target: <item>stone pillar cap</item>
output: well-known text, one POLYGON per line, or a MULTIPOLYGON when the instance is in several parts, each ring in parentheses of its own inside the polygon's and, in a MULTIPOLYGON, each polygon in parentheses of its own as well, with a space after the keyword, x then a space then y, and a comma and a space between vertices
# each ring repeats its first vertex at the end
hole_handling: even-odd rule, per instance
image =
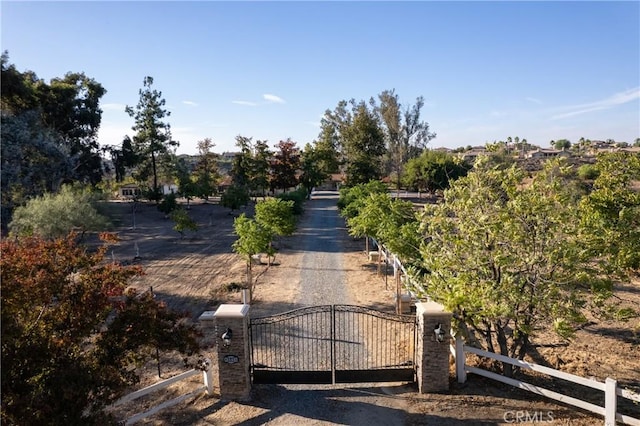
POLYGON ((217 318, 241 318, 246 317, 249 311, 250 305, 246 304, 221 304, 213 315, 213 316, 217 318))
POLYGON ((214 319, 215 311, 205 311, 199 316, 199 320, 201 321, 212 320, 214 319))
POLYGON ((417 315, 430 314, 451 314, 451 312, 446 311, 444 306, 436 302, 432 301, 416 303, 416 311, 417 315))

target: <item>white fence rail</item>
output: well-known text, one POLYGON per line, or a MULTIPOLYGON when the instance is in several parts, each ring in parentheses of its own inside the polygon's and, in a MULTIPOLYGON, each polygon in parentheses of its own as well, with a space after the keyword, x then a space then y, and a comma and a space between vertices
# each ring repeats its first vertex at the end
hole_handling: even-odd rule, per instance
POLYGON ((635 393, 628 390, 619 388, 615 379, 608 378, 603 382, 578 376, 553 369, 500 355, 464 345, 462 339, 456 338, 455 345, 450 347, 456 361, 456 372, 458 383, 466 382, 467 373, 473 373, 494 380, 586 410, 604 416, 604 425, 609 426, 614 426, 617 421, 634 426, 640 426, 640 419, 625 415, 617 412, 617 396, 640 403, 640 394, 635 393), (605 406, 603 407, 566 395, 562 394, 525 382, 507 377, 479 368, 466 365, 465 353, 472 353, 477 355, 513 365, 523 369, 534 371, 557 378, 605 392, 605 406))
POLYGON ((126 395, 115 402, 109 407, 114 408, 125 403, 135 400, 149 394, 166 388, 175 383, 192 377, 201 373, 203 376, 203 385, 198 387, 193 391, 164 402, 151 408, 147 411, 136 414, 124 421, 123 425, 131 425, 159 412, 160 411, 178 404, 204 391, 210 396, 213 392, 213 377, 211 368, 209 366, 211 362, 207 362, 207 366, 206 370, 194 369, 187 371, 139 390, 126 395))

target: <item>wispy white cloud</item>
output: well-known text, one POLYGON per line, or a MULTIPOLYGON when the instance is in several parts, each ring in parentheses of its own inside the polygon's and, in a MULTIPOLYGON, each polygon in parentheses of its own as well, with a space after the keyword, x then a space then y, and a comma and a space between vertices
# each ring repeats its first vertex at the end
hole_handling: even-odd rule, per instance
POLYGON ((198 103, 197 103, 193 101, 186 100, 182 101, 183 104, 191 106, 198 106, 198 103))
POLYGON ((271 103, 285 103, 286 101, 280 97, 276 95, 270 94, 263 94, 263 98, 267 101, 271 103))
POLYGON ((534 104, 539 104, 539 105, 543 103, 541 100, 533 97, 525 97, 525 100, 529 102, 536 103, 534 104))
POLYGON ((239 100, 235 100, 231 102, 234 104, 248 106, 257 106, 257 103, 248 101, 239 100))
POLYGON ((556 120, 575 116, 594 111, 609 109, 614 107, 620 105, 640 99, 640 87, 631 89, 617 93, 607 98, 594 102, 563 107, 559 108, 566 111, 558 114, 551 117, 552 120, 556 120))
POLYGON ((126 105, 125 104, 115 103, 106 103, 100 105, 101 109, 107 111, 105 110, 112 111, 120 111, 124 112, 126 107, 126 105))

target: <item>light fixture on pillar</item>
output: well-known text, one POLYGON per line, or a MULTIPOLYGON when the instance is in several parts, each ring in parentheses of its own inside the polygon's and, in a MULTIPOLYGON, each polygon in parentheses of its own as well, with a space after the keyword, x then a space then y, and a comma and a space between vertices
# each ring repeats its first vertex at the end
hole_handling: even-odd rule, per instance
POLYGON ((222 334, 221 338, 223 341, 224 346, 230 346, 233 335, 233 333, 231 329, 229 328, 227 328, 225 332, 222 334))
POLYGON ((446 333, 441 323, 438 323, 435 329, 434 330, 436 341, 440 342, 444 342, 446 333))

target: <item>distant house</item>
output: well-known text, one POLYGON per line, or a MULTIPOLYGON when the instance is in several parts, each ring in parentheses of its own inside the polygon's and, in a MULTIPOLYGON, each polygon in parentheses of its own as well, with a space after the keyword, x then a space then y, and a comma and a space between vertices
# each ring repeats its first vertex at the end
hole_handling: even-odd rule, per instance
POLYGON ((492 155, 492 153, 488 151, 483 147, 481 148, 476 147, 469 150, 458 154, 458 156, 464 161, 471 164, 475 163, 476 159, 480 156, 485 155, 485 156, 492 155))
POLYGON ((531 151, 526 153, 525 158, 540 159, 545 159, 559 157, 570 157, 571 153, 567 151, 563 150, 547 149, 536 149, 538 150, 531 151))
MULTIPOLYGON (((142 189, 136 184, 125 184, 119 188, 118 193, 118 197, 122 199, 132 199, 142 197, 143 193, 142 189)), ((160 186, 161 194, 166 195, 179 192, 177 185, 165 183, 160 186)))
POLYGON ((126 184, 119 188, 118 197, 124 199, 133 199, 141 196, 142 192, 137 184, 126 184))
POLYGON ((233 180, 231 176, 227 175, 222 178, 222 179, 218 184, 218 191, 219 193, 223 193, 233 184, 233 180))
POLYGON ((620 148, 619 151, 624 152, 639 154, 640 154, 640 147, 626 147, 624 148, 620 148))
POLYGON ((330 175, 323 183, 316 188, 316 190, 339 190, 341 186, 346 182, 346 176, 342 173, 336 173, 330 175))
POLYGON ((453 150, 449 148, 445 147, 437 147, 439 148, 434 148, 433 151, 440 152, 451 153, 453 150))
POLYGON ((163 195, 174 194, 178 193, 178 187, 176 184, 172 184, 164 183, 166 184, 162 184, 161 189, 163 195))
POLYGON ((223 152, 221 155, 221 159, 224 160, 228 161, 233 160, 236 156, 242 154, 239 152, 223 152))

